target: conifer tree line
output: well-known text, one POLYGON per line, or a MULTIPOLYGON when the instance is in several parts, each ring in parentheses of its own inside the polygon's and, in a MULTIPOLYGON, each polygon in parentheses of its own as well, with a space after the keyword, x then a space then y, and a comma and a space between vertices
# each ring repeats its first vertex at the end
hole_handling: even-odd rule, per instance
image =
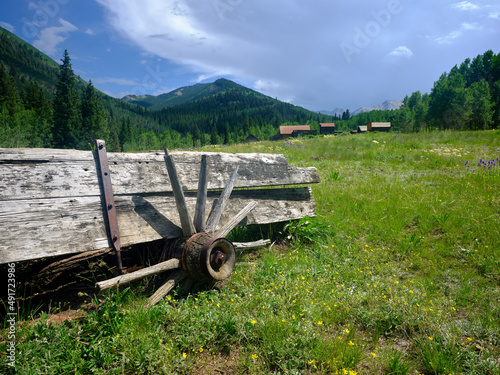
POLYGON ((76 89, 76 78, 71 67, 70 58, 66 50, 62 60, 55 96, 52 102, 47 99, 45 91, 35 80, 30 81, 28 88, 24 93, 17 83, 15 68, 8 71, 3 62, 0 66, 0 119, 1 123, 0 134, 0 146, 5 147, 52 147, 86 149, 88 143, 97 138, 110 139, 110 134, 103 104, 100 95, 90 81, 80 96, 76 89))
POLYGON ((369 121, 380 122, 391 121, 393 130, 405 132, 413 132, 435 130, 480 130, 495 129, 500 126, 500 53, 496 55, 489 49, 483 54, 472 59, 468 58, 459 65, 455 65, 448 73, 443 73, 434 84, 429 94, 417 91, 404 98, 403 104, 398 110, 374 111, 367 113, 361 113, 345 120, 346 113, 336 119, 336 128, 346 130, 355 129, 360 125, 365 125, 369 121))
POLYGON ((435 83, 429 94, 422 94, 418 91, 404 98, 402 107, 394 114, 394 123, 401 131, 418 131, 434 129, 443 130, 479 130, 496 129, 500 123, 500 53, 496 55, 489 49, 484 54, 476 56, 472 60, 468 58, 458 66, 454 66, 449 73, 443 73, 435 83))
MULTIPOLYGON (((211 144, 229 144, 239 142, 251 134, 263 141, 279 133, 279 126, 285 124, 310 124, 313 130, 319 130, 319 122, 335 122, 337 130, 351 130, 370 121, 392 121, 393 130, 406 132, 436 130, 483 130, 496 128, 500 122, 500 55, 489 51, 452 68, 449 73, 443 73, 435 83, 429 94, 417 92, 405 97, 401 109, 386 111, 374 111, 353 116, 347 110, 340 116, 333 117, 311 112, 251 91, 245 91, 230 87, 215 95, 206 97, 184 104, 155 111, 106 96, 95 89, 91 81, 85 83, 74 74, 68 52, 64 52, 53 89, 31 77, 17 72, 15 64, 7 65, 0 61, 0 147, 43 147, 91 149, 94 139, 105 139, 110 151, 135 151, 167 148, 186 148, 211 144)), ((5 53, 0 45, 0 57, 8 62, 5 53)), ((22 57, 33 65, 31 53, 22 57)))

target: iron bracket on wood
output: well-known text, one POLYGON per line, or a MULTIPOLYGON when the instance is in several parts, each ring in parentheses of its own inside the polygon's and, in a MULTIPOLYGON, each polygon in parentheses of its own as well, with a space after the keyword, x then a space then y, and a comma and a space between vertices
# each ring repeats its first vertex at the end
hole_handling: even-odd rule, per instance
POLYGON ((122 265, 121 248, 120 236, 112 186, 106 149, 105 140, 95 140, 97 151, 97 157, 99 165, 98 172, 100 178, 104 199, 104 209, 109 237, 111 243, 116 252, 119 272, 121 272, 125 269, 122 265))

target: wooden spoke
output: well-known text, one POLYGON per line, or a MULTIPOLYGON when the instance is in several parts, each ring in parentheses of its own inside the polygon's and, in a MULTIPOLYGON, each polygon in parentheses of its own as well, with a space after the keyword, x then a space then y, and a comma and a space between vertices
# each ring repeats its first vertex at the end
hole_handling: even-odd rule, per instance
POLYGON ((257 207, 257 202, 253 201, 252 201, 244 208, 230 220, 218 231, 213 235, 217 238, 224 237, 245 218, 253 209, 257 207))
POLYGON ((155 275, 168 270, 176 269, 181 267, 181 263, 180 259, 174 258, 167 261, 157 264, 153 266, 141 269, 132 273, 118 276, 114 278, 96 283, 96 288, 99 292, 110 288, 117 285, 126 285, 133 281, 141 279, 145 277, 155 275))
POLYGON ((196 205, 194 217, 194 226, 197 233, 205 232, 205 217, 207 194, 208 181, 207 174, 207 155, 202 155, 201 162, 197 195, 196 205))
POLYGON ((262 239, 257 241, 251 242, 239 243, 241 242, 233 242, 233 244, 236 250, 243 250, 252 249, 269 245, 272 243, 269 239, 263 240, 262 239))
POLYGON ((211 233, 215 231, 219 222, 222 213, 230 196, 236 181, 239 166, 238 164, 230 176, 225 187, 222 192, 221 195, 211 213, 210 214, 206 224, 206 231, 211 233))
POLYGON ((146 305, 146 309, 150 308, 150 307, 155 305, 167 294, 176 286, 178 282, 182 281, 186 276, 183 270, 181 269, 173 272, 169 279, 167 280, 165 284, 160 287, 152 296, 148 298, 146 305))
POLYGON ((194 226, 189 214, 186 203, 185 199, 172 156, 165 148, 165 160, 169 177, 174 195, 178 212, 180 217, 182 231, 184 236, 189 237, 196 233, 194 226))

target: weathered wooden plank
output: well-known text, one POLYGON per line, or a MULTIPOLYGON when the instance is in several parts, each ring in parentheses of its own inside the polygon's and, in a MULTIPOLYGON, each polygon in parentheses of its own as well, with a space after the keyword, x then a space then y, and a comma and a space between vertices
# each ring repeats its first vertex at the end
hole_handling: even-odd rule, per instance
MULTIPOLYGON (((76 253, 110 247, 106 233, 100 197, 90 197, 55 198, 32 200, 0 200, 0 264, 19 261, 76 253)), ((179 218, 172 192, 160 194, 124 195, 115 198, 122 247, 164 238, 177 238, 182 236, 179 218)), ((309 187, 302 188, 234 190, 221 217, 219 229, 251 201, 256 201, 258 205, 241 224, 264 224, 301 218, 305 216, 315 216, 315 203, 309 187)), ((185 196, 191 216, 195 208, 196 192, 186 192, 185 196)), ((216 191, 209 191, 207 195, 207 204, 211 206, 220 193, 216 191)))
MULTIPOLYGON (((98 196, 100 192, 96 172, 95 153, 88 151, 46 149, 0 149, 0 200, 13 200, 17 199, 98 196)), ((316 168, 301 168, 290 166, 282 155, 248 153, 248 154, 203 153, 207 155, 208 168, 210 172, 208 178, 208 190, 222 189, 236 165, 239 165, 238 176, 235 188, 242 188, 316 183, 320 181, 316 168)), ((162 151, 132 154, 126 153, 108 153, 108 157, 113 188, 115 195, 128 194, 160 193, 173 191, 165 177, 167 173, 162 151)), ((198 183, 200 164, 202 154, 198 152, 171 152, 184 190, 196 191, 198 183)))

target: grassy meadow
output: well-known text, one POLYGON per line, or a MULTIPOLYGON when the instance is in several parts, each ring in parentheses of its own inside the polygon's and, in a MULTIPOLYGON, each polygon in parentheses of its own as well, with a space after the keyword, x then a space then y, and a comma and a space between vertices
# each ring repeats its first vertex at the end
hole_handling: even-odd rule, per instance
MULTIPOLYGON (((477 132, 385 133, 364 134, 205 148, 206 151, 283 153, 291 165, 317 168, 322 182, 311 187, 317 204, 317 217, 290 223, 285 229, 286 242, 239 254, 235 272, 222 288, 206 288, 185 296, 179 287, 159 304, 147 311, 142 308, 147 296, 143 282, 103 297, 85 296, 85 318, 58 324, 46 323, 51 312, 41 313, 39 320, 26 317, 17 324, 17 372, 24 374, 342 374, 500 374, 500 158, 500 131, 477 132), (99 309, 92 308, 100 299, 104 300, 99 309)), ((236 229, 231 235, 235 239, 256 236, 270 228, 236 229)), ((0 357, 5 353, 5 329, 0 338, 0 357)), ((9 369, 2 359, 0 373, 8 373, 9 369)))

